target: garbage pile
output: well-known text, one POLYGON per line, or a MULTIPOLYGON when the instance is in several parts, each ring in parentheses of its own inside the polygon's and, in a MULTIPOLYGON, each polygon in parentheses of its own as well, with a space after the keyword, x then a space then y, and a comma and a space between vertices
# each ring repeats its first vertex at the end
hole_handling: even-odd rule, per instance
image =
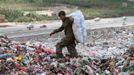
MULTIPOLYGON (((107 31, 106 32, 108 33, 103 32, 102 35, 99 30, 94 30, 96 31, 90 31, 91 36, 89 36, 89 40, 87 44, 83 45, 79 44, 77 45, 77 49, 80 55, 76 58, 71 58, 64 48, 64 58, 60 59, 56 58, 55 48, 51 46, 49 46, 53 43, 49 42, 51 44, 40 42, 29 42, 23 43, 15 41, 11 41, 8 37, 0 35, 0 75, 134 75, 134 46, 133 44, 129 45, 126 44, 126 40, 127 42, 129 38, 123 38, 123 36, 128 36, 132 35, 127 31, 121 32, 117 30, 113 30, 112 32, 116 32, 112 34, 107 31), (97 38, 95 37, 93 36, 97 36, 97 38), (118 41, 118 43, 115 42, 118 41), (105 39, 107 38, 108 40, 105 39)), ((51 40, 50 38, 49 41, 51 40)))

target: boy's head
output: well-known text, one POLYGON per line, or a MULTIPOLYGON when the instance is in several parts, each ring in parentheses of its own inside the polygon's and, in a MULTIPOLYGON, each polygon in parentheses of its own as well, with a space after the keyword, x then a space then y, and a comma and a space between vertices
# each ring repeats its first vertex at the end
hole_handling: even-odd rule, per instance
POLYGON ((59 17, 63 22, 64 20, 66 16, 66 15, 65 11, 60 11, 58 14, 59 17))

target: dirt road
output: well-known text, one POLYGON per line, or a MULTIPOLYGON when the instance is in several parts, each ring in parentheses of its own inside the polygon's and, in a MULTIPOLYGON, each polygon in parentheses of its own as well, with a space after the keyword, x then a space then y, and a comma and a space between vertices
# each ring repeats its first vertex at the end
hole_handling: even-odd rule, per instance
MULTIPOLYGON (((0 30, 0 34, 4 34, 11 38, 20 37, 31 36, 38 35, 47 34, 51 32, 52 30, 57 28, 60 27, 61 23, 61 21, 51 21, 47 22, 43 22, 45 23, 41 22, 25 23, 11 23, 9 27, 1 27, 0 30), (26 27, 30 25, 33 25, 34 26, 33 30, 28 30, 26 27), (41 28, 39 27, 43 25, 44 25, 48 26, 45 28, 41 28)), ((104 18, 102 19, 98 18, 90 20, 86 20, 85 23, 87 29, 94 29, 103 28, 112 27, 116 27, 125 26, 134 25, 134 16, 129 16, 125 17, 111 18, 104 18)), ((1 23, 0 25, 2 25, 1 23)))

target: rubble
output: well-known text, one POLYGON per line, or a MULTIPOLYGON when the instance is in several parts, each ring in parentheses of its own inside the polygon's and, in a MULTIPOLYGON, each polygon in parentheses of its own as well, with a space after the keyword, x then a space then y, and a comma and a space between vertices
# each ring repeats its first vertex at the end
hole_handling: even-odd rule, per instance
POLYGON ((60 39, 56 38, 50 38, 46 40, 43 42, 33 42, 29 41, 25 43, 23 43, 15 41, 11 41, 8 37, 0 35, 0 74, 7 75, 21 75, 19 74, 28 75, 133 75, 134 69, 134 52, 133 31, 131 31, 131 28, 110 28, 108 29, 101 29, 89 31, 90 36, 89 34, 88 40, 89 39, 85 45, 79 44, 77 46, 77 50, 79 54, 80 55, 76 58, 70 58, 70 57, 66 49, 63 50, 65 58, 61 59, 57 59, 54 44, 60 39))

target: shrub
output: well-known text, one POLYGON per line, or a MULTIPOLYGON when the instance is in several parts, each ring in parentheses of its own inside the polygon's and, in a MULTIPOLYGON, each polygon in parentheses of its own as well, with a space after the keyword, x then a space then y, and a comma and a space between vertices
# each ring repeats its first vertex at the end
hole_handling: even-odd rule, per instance
POLYGON ((5 15, 6 19, 8 19, 8 21, 14 21, 15 19, 21 17, 19 16, 23 16, 23 12, 18 10, 14 10, 10 9, 0 8, 0 14, 5 15))
POLYGON ((58 18, 55 16, 50 16, 40 15, 35 13, 31 13, 25 16, 30 17, 38 21, 41 20, 56 20, 58 18))
POLYGON ((29 22, 34 21, 34 19, 30 17, 24 16, 22 16, 14 20, 16 22, 29 22))
POLYGON ((34 21, 47 20, 54 20, 58 18, 54 16, 52 16, 52 17, 40 15, 35 13, 31 13, 25 16, 23 16, 23 12, 19 10, 14 10, 10 9, 0 8, 0 13, 1 15, 5 15, 5 18, 10 22, 16 21, 17 22, 27 22, 34 21))
POLYGON ((52 17, 41 15, 39 15, 35 13, 31 13, 25 16, 21 16, 15 19, 14 21, 17 22, 29 22, 34 21, 47 20, 56 20, 58 18, 55 16, 50 16, 52 17))

